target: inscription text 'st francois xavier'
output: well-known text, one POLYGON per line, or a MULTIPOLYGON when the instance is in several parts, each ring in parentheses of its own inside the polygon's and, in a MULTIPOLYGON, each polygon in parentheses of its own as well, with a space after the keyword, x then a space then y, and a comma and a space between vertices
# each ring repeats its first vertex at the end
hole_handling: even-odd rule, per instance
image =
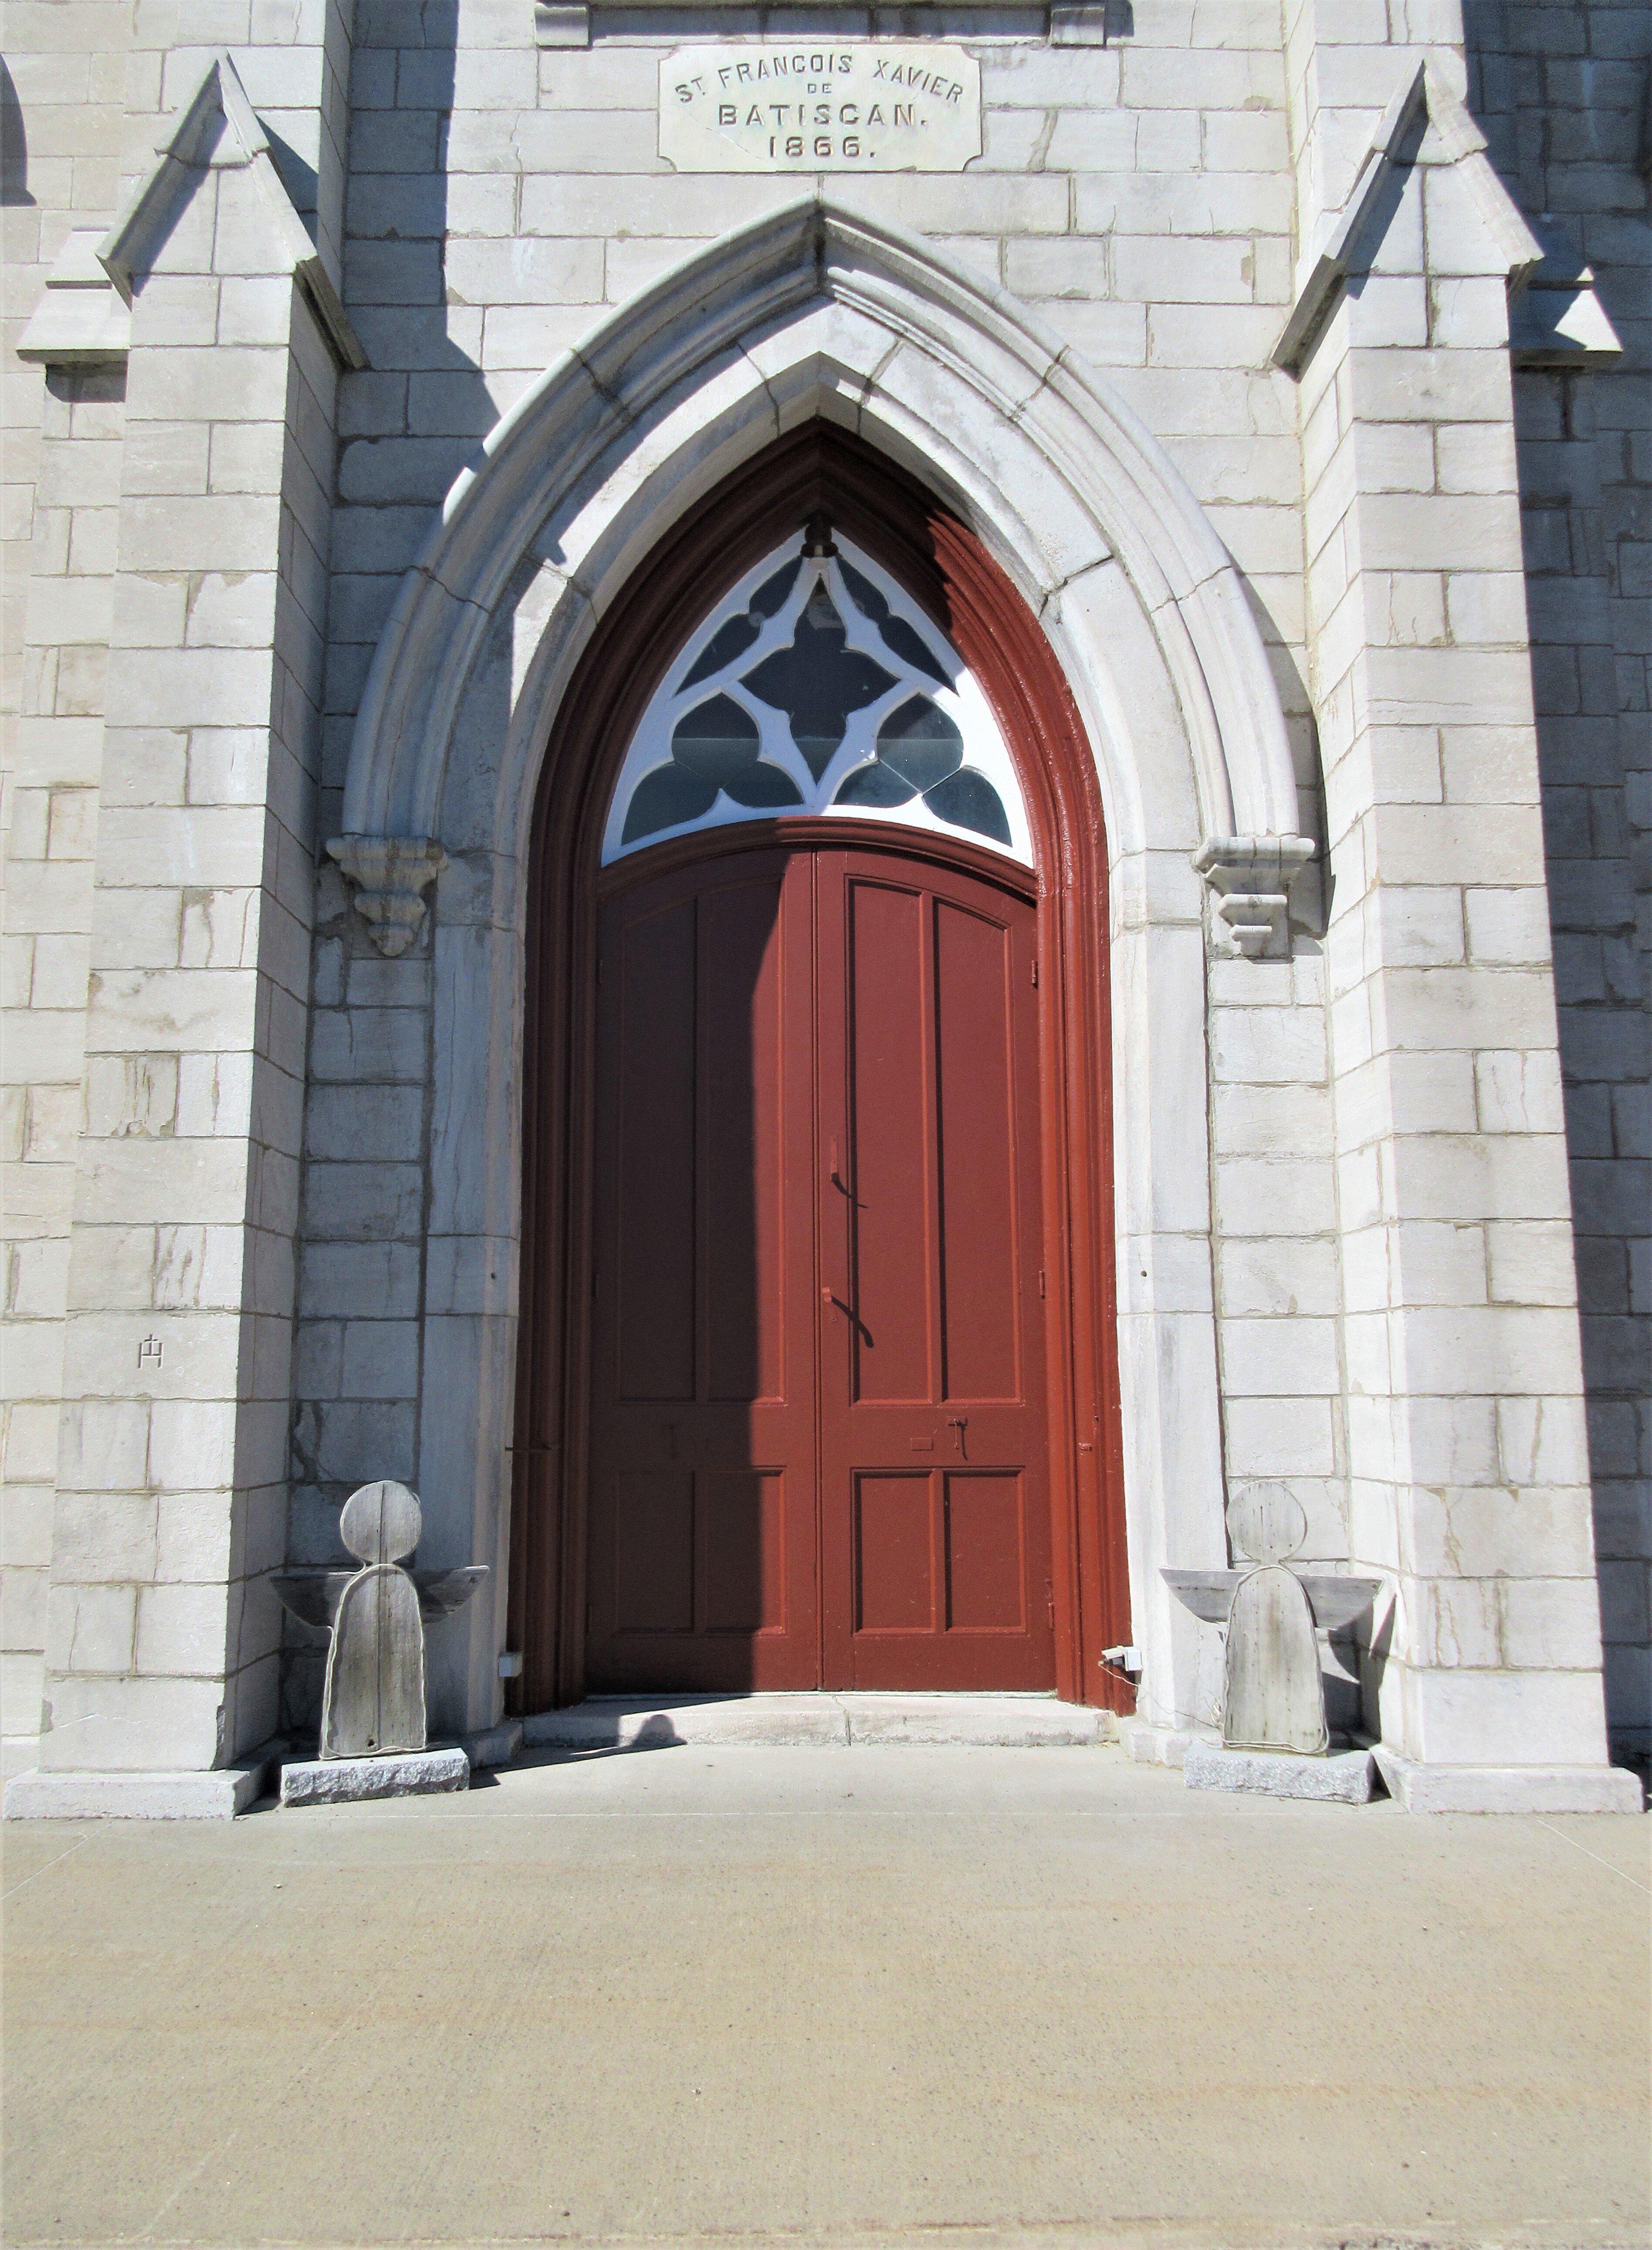
POLYGON ((659 154, 681 171, 960 170, 982 152, 980 65, 957 45, 878 41, 806 46, 754 42, 679 48, 660 62, 659 154))

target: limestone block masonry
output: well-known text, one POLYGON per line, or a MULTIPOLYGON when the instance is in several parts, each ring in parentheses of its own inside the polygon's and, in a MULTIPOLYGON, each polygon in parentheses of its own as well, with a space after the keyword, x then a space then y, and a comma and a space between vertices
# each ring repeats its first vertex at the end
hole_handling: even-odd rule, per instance
POLYGON ((6 14, 4 700, 3 1600, 5 1814, 232 1816, 317 1721, 320 1653, 274 1601, 272 1573, 338 1561, 340 1503, 368 1478, 405 1479, 424 1502, 421 1565, 489 1564, 487 1591, 430 1639, 431 1734, 472 1739, 500 1725, 509 1612, 529 832, 547 736, 592 631, 682 514, 772 443, 821 418, 888 455, 977 535, 1046 634, 1094 755, 1106 832, 1116 1342, 1137 1756, 1209 1732, 1221 1692, 1220 1636, 1171 1604, 1160 1570, 1225 1567, 1227 1502, 1286 1489, 1308 1517, 1304 1563, 1381 1577, 1374 1613, 1325 1651, 1331 1725, 1371 1737, 1390 1788, 1414 1809, 1635 1809, 1652 1738, 1652 284, 1648 12, 1634 0, 1312 0, 795 9, 487 0, 10 0, 6 14), (743 119, 662 121, 689 63, 814 52, 915 72, 940 123, 904 118, 876 162, 834 77, 818 171, 743 119))

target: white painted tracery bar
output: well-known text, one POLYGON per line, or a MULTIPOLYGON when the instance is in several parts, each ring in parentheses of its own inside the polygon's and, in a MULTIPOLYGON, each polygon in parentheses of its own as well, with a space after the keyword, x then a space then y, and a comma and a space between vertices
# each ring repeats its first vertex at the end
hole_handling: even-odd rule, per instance
POLYGON ((750 569, 690 638, 648 705, 617 778, 604 830, 603 864, 664 839, 786 812, 876 819, 985 844, 1026 866, 1033 863, 1029 827, 1012 761, 981 689, 955 650, 900 586, 857 546, 814 524, 750 569))

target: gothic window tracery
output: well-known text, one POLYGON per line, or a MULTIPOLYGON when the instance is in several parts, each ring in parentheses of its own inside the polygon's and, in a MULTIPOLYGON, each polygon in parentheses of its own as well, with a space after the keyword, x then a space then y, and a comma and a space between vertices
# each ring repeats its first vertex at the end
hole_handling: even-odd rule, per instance
POLYGON ((665 838, 782 812, 879 818, 984 843, 1029 865, 1032 856, 1026 814, 1009 756, 979 686, 944 636, 881 567, 816 516, 805 533, 751 569, 690 638, 645 711, 616 783, 604 835, 603 864, 665 838))

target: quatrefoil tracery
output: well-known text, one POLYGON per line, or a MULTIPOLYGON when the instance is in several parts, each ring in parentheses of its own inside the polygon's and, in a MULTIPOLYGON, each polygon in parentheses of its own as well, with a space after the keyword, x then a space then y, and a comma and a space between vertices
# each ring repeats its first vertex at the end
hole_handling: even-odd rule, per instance
POLYGON ((1014 770, 983 695, 960 659, 892 579, 814 519, 801 553, 782 550, 747 574, 692 638, 645 713, 615 789, 605 835, 603 863, 666 837, 786 811, 828 815, 836 811, 966 836, 1030 862, 1030 839, 1014 770))

